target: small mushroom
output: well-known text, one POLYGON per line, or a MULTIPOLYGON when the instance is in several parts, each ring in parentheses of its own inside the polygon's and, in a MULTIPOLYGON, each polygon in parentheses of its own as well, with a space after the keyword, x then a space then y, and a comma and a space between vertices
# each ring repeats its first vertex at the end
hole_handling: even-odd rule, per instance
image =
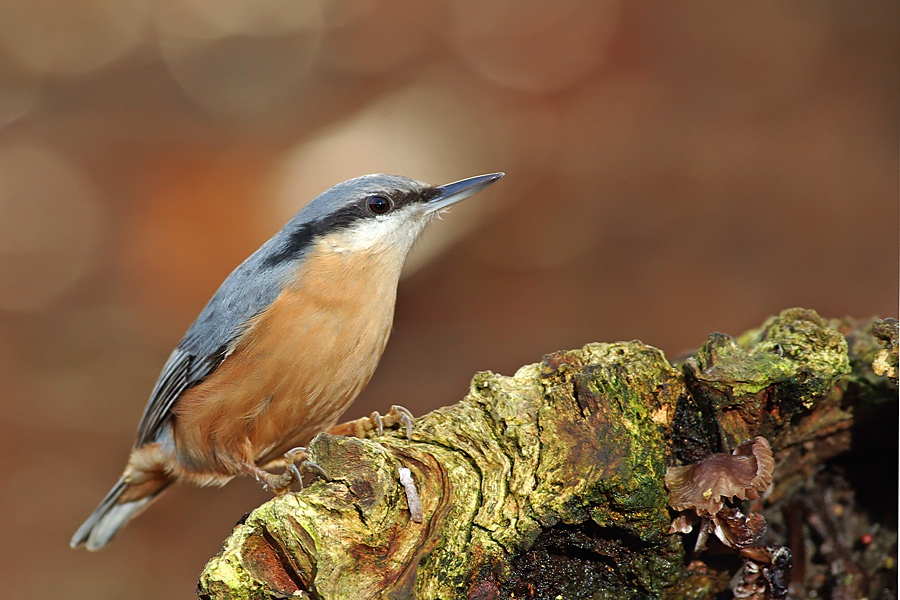
POLYGON ((727 546, 738 549, 745 548, 758 542, 766 530, 766 523, 762 515, 755 513, 745 515, 737 508, 725 505, 725 501, 735 498, 742 500, 756 500, 771 485, 774 466, 773 456, 768 441, 760 436, 741 444, 730 454, 711 454, 695 464, 667 468, 665 482, 669 492, 669 505, 679 513, 671 524, 670 533, 689 533, 699 521, 700 527, 694 552, 702 551, 709 533, 713 532, 727 546))
POLYGON ((672 521, 669 533, 690 533, 696 523, 697 519, 696 515, 686 511, 678 514, 674 520, 672 521))
POLYGON ((714 533, 719 540, 727 546, 736 549, 743 549, 758 543, 766 531, 767 525, 763 516, 758 513, 752 513, 745 515, 739 509, 725 506, 715 515, 708 515, 698 516, 691 511, 682 511, 672 522, 669 533, 690 533, 699 522, 698 536, 694 548, 694 554, 701 552, 705 547, 709 534, 714 533))
POLYGON ((759 499, 762 492, 766 491, 771 483, 774 466, 774 459, 768 442, 764 437, 758 436, 737 446, 731 455, 722 453, 712 454, 698 462, 690 465, 669 467, 666 472, 665 483, 669 491, 669 505, 677 511, 694 510, 699 516, 714 516, 721 510, 725 499, 759 499))
POLYGON ((766 523, 764 517, 758 513, 752 513, 745 515, 738 509, 725 506, 712 519, 716 536, 727 546, 737 549, 742 549, 756 544, 762 537, 766 530, 766 523))

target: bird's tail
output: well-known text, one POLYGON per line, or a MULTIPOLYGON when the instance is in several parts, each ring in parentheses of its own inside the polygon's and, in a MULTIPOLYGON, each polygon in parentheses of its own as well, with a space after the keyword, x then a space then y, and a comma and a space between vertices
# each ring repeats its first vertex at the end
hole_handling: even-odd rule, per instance
POLYGON ((135 497, 134 491, 123 479, 119 479, 99 505, 86 521, 77 530, 70 541, 70 545, 73 549, 84 543, 87 550, 94 551, 99 550, 112 540, 115 536, 127 523, 144 509, 163 491, 172 483, 171 479, 156 479, 157 484, 152 486, 142 485, 139 497, 135 497))

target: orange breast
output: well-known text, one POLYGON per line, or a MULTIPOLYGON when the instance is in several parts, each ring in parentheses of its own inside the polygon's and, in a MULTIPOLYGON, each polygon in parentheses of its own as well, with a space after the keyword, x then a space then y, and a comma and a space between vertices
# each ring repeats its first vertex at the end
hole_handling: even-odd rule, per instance
POLYGON ((256 316, 220 366, 204 382, 184 393, 176 403, 173 431, 177 450, 180 475, 202 482, 204 477, 231 476, 240 472, 240 462, 263 464, 295 446, 305 444, 316 434, 333 425, 367 383, 379 361, 390 334, 400 265, 390 257, 377 254, 368 257, 336 251, 325 239, 308 256, 302 277, 287 287, 263 313, 256 316))

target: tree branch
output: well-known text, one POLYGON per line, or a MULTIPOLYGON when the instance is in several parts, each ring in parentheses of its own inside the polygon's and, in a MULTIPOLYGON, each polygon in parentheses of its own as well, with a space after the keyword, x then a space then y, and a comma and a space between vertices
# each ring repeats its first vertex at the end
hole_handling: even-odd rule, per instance
POLYGON ((790 309, 737 339, 714 333, 698 352, 673 366, 659 350, 637 342, 590 344, 581 349, 547 355, 540 363, 524 366, 512 377, 479 372, 463 401, 417 418, 411 442, 398 433, 367 440, 321 434, 310 444, 310 456, 333 477, 264 503, 233 531, 220 554, 209 562, 200 579, 201 598, 281 598, 293 596, 329 599, 420 598, 601 597, 711 598, 725 587, 739 563, 714 568, 694 560, 686 566, 684 536, 668 534, 671 519, 663 480, 667 465, 695 462, 711 452, 728 451, 756 434, 768 438, 776 456, 775 481, 769 504, 790 495, 824 461, 849 449, 855 412, 896 399, 897 347, 896 322, 825 321, 810 310, 790 309), (422 523, 412 521, 397 469, 409 467, 425 513, 422 523))

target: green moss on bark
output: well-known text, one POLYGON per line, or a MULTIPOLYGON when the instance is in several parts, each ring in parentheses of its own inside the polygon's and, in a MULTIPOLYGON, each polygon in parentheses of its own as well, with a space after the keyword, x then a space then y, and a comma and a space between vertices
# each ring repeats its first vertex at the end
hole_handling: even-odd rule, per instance
POLYGON ((660 351, 639 342, 591 344, 577 350, 553 353, 509 376, 478 373, 463 401, 417 418, 412 441, 394 433, 367 441, 323 434, 310 444, 311 456, 333 479, 269 501, 236 528, 219 555, 208 563, 199 583, 203 598, 277 598, 303 594, 316 598, 493 598, 560 593, 567 598, 711 598, 725 587, 731 574, 696 561, 685 566, 682 536, 668 534, 670 518, 663 481, 666 466, 731 447, 758 434, 768 437, 777 455, 775 491, 791 489, 790 480, 806 476, 815 463, 846 448, 853 413, 847 398, 879 398, 896 392, 896 383, 871 369, 877 357, 890 367, 890 340, 874 341, 874 333, 842 322, 827 322, 811 311, 791 308, 737 339, 717 333, 681 366, 673 366, 660 351), (424 508, 425 522, 412 522, 397 472, 400 467, 410 467, 424 508), (867 394, 847 395, 849 387, 864 388, 867 394))

